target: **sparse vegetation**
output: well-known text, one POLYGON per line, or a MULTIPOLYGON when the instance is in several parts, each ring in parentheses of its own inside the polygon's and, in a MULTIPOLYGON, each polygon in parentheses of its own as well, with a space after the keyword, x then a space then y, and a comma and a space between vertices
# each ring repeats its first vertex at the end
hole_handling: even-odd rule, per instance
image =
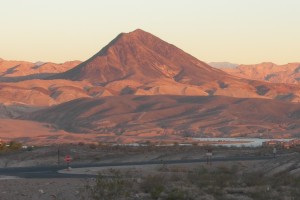
POLYGON ((155 175, 149 175, 144 178, 140 186, 143 192, 150 194, 150 195, 152 198, 153 199, 157 199, 160 197, 161 193, 165 191, 165 187, 166 181, 165 177, 164 177, 159 174, 155 175))
POLYGON ((277 200, 285 198, 292 199, 299 199, 300 178, 285 173, 272 176, 268 176, 258 172, 246 172, 237 165, 233 165, 230 167, 221 165, 213 169, 203 166, 192 169, 185 168, 184 170, 180 167, 163 165, 163 167, 159 167, 157 172, 146 175, 138 174, 134 175, 131 173, 112 170, 105 176, 100 174, 93 185, 86 187, 90 195, 89 197, 96 200, 101 199, 126 199, 131 200, 135 199, 148 200, 193 200, 205 196, 210 196, 214 199, 222 200, 243 198, 247 199, 264 200, 273 199, 277 200))
POLYGON ((96 149, 97 147, 97 145, 93 143, 91 143, 90 145, 89 143, 89 148, 92 149, 96 149))
POLYGON ((19 150, 22 148, 22 143, 14 141, 9 141, 11 142, 0 142, 0 152, 10 151, 14 151, 19 150))
POLYGON ((96 184, 93 186, 88 186, 87 184, 86 188, 91 198, 97 200, 117 200, 124 197, 128 196, 130 186, 128 184, 129 182, 123 177, 121 175, 120 171, 116 170, 110 170, 110 174, 111 175, 107 176, 103 174, 99 174, 97 178, 96 179, 96 184))
MULTIPOLYGON (((83 199, 91 199, 148 200, 173 200, 214 199, 218 200, 235 199, 283 199, 284 196, 290 199, 299 199, 300 175, 299 171, 300 161, 298 149, 282 149, 278 148, 278 157, 260 161, 213 162, 211 166, 205 163, 175 164, 168 164, 166 160, 201 159, 205 158, 207 146, 196 146, 192 145, 188 146, 177 145, 173 146, 155 146, 153 141, 149 140, 149 146, 129 146, 102 144, 95 143, 96 149, 90 148, 89 143, 83 145, 78 143, 70 144, 60 144, 61 163, 63 156, 70 154, 73 159, 72 164, 91 162, 94 163, 125 162, 142 161, 148 160, 161 161, 159 165, 152 165, 132 167, 122 167, 117 170, 109 170, 101 168, 101 172, 97 178, 90 179, 75 187, 83 189, 77 194, 85 197, 83 199), (274 169, 278 172, 272 174, 268 173, 274 169), (279 171, 276 169, 283 169, 279 171)), ((7 167, 26 164, 31 162, 37 165, 56 164, 57 158, 57 145, 45 147, 36 147, 30 152, 24 149, 24 151, 13 151, 2 153, 0 159, 3 167, 7 167)), ((272 149, 267 147, 261 148, 255 148, 217 147, 213 147, 214 157, 223 156, 259 156, 263 155, 272 156, 272 149)), ((93 170, 86 170, 94 174, 93 170)), ((13 146, 17 146, 12 142, 13 146)))

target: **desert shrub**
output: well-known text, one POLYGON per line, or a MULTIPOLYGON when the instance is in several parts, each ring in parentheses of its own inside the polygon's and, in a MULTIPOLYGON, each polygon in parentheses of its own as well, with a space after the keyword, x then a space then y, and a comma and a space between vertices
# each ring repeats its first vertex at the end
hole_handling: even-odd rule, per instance
POLYGON ((187 177, 190 183, 199 187, 199 188, 203 188, 210 184, 211 180, 212 180, 210 174, 206 168, 202 167, 200 167, 189 173, 187 177))
POLYGON ((248 195, 252 198, 256 200, 282 200, 282 196, 280 195, 274 195, 272 192, 268 191, 259 191, 249 194, 248 195))
POLYGON ((97 147, 97 145, 93 143, 89 145, 89 148, 92 149, 96 149, 97 147))
POLYGON ((237 170, 237 166, 233 166, 230 168, 229 168, 225 166, 221 166, 214 172, 212 172, 212 176, 214 181, 214 184, 219 187, 222 188, 229 186, 235 186, 237 185, 239 181, 239 177, 237 176, 236 175, 237 170))
POLYGON ((152 199, 158 199, 161 194, 165 189, 164 182, 165 184, 165 181, 164 176, 158 175, 150 175, 146 177, 145 178, 141 184, 141 188, 145 193, 149 193, 151 195, 152 199))
POLYGON ((118 136, 122 135, 125 131, 123 128, 118 128, 115 132, 116 135, 118 136))
POLYGON ((22 144, 20 143, 15 141, 11 141, 10 143, 9 141, 9 149, 14 150, 18 150, 22 148, 22 144))
POLYGON ((153 146, 152 142, 149 140, 148 139, 145 143, 145 144, 147 147, 152 146, 153 146))
POLYGON ((4 143, 0 143, 0 151, 2 151, 6 148, 6 144, 3 142, 4 143))
POLYGON ((112 169, 108 175, 99 174, 93 186, 87 186, 90 195, 89 199, 100 200, 98 199, 109 200, 119 199, 119 200, 143 198, 138 196, 141 192, 144 199, 177 200, 189 200, 196 199, 203 195, 209 195, 218 200, 231 199, 225 195, 237 195, 247 196, 253 199, 271 199, 277 200, 285 198, 290 199, 300 199, 300 177, 289 175, 288 172, 271 176, 264 175, 264 172, 253 172, 245 171, 237 165, 233 165, 229 167, 226 165, 215 168, 209 168, 202 166, 195 169, 182 169, 175 166, 171 166, 162 165, 157 172, 151 175, 145 175, 135 171, 122 172, 112 169))
MULTIPOLYGON (((298 188, 300 188, 300 177, 294 177, 294 178, 292 182, 292 186, 298 188)), ((300 194, 300 191, 299 192, 300 194)))
POLYGON ((87 186, 86 190, 87 189, 89 193, 91 198, 95 200, 117 200, 125 197, 128 196, 129 192, 127 189, 128 185, 124 178, 121 175, 120 171, 116 170, 111 170, 110 172, 110 176, 104 176, 103 174, 99 174, 96 179, 96 184, 93 186, 87 186))
POLYGON ((209 171, 204 167, 201 167, 194 170, 188 173, 187 177, 190 182, 194 185, 199 186, 197 187, 201 189, 205 189, 208 187, 206 186, 211 186, 219 188, 223 188, 229 186, 235 186, 239 185, 241 181, 239 176, 237 176, 238 168, 238 166, 233 166, 230 168, 225 166, 221 166, 216 169, 209 171))
POLYGON ((179 145, 179 144, 176 140, 173 144, 173 146, 178 147, 179 145))
POLYGON ((171 191, 167 192, 167 197, 164 199, 169 200, 191 200, 194 198, 190 197, 190 196, 188 192, 177 188, 172 189, 171 191))
POLYGON ((193 142, 192 144, 194 147, 199 145, 198 144, 197 142, 193 142))
POLYGON ((101 142, 99 142, 97 143, 98 147, 104 147, 105 145, 105 143, 101 142))
POLYGON ((288 186, 296 188, 299 188, 300 186, 300 177, 291 175, 287 172, 283 172, 282 174, 273 175, 272 177, 268 177, 268 183, 274 188, 280 189, 281 186, 288 186))
POLYGON ((157 171, 162 172, 166 172, 170 171, 170 169, 166 164, 162 164, 162 165, 158 167, 157 171))
POLYGON ((84 146, 86 144, 83 142, 78 142, 78 146, 84 146))
POLYGON ((5 142, 1 142, 0 145, 0 150, 1 152, 16 151, 22 149, 22 143, 14 141, 11 141, 7 143, 5 142))
POLYGON ((212 195, 213 195, 215 199, 219 200, 223 200, 224 199, 224 195, 222 190, 218 187, 217 187, 214 185, 209 185, 205 190, 207 194, 212 195))
POLYGON ((244 183, 248 186, 258 186, 267 185, 268 181, 266 180, 268 179, 263 176, 265 175, 259 172, 253 172, 251 173, 247 173, 243 174, 242 179, 244 183))
POLYGON ((28 146, 27 151, 31 151, 35 148, 33 146, 28 146))
POLYGON ((300 192, 299 188, 292 188, 291 191, 291 199, 299 200, 300 198, 300 192))

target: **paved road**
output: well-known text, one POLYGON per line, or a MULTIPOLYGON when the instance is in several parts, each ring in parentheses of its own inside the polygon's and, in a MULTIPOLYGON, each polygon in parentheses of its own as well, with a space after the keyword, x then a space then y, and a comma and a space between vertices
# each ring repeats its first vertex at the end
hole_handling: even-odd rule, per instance
MULTIPOLYGON (((58 170, 66 169, 66 166, 60 165, 62 166, 50 166, 28 167, 24 167, 4 168, 0 168, 0 176, 14 176, 24 178, 81 178, 94 177, 94 175, 88 175, 68 174, 64 174, 58 173, 58 170)), ((72 168, 97 167, 105 167, 126 166, 143 165, 166 164, 178 164, 199 163, 203 163, 207 161, 204 157, 203 159, 199 159, 177 160, 157 160, 153 161, 135 162, 131 162, 109 163, 102 163, 80 164, 72 163, 71 165, 72 168)), ((247 161, 264 160, 273 159, 273 156, 249 156, 247 157, 223 157, 213 158, 211 162, 222 162, 247 161)))

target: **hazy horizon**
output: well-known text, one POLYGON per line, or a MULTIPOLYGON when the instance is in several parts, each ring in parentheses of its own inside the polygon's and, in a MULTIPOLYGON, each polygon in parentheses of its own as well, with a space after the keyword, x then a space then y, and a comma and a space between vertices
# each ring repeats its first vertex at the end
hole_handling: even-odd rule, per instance
POLYGON ((300 28, 296 25, 300 24, 300 12, 298 12, 300 1, 294 0, 249 0, 207 1, 201 0, 173 1, 169 0, 161 1, 155 0, 150 2, 134 0, 122 1, 101 1, 92 0, 82 1, 60 0, 46 1, 32 0, 22 1, 14 0, 8 1, 0 0, 2 10, 0 14, 1 31, 0 44, 0 58, 7 60, 22 60, 34 62, 40 61, 47 62, 63 62, 73 60, 86 60, 97 52, 121 32, 130 32, 138 28, 142 29, 155 35, 168 42, 173 44, 201 60, 208 62, 228 62, 242 64, 252 64, 264 62, 272 62, 278 64, 284 64, 292 62, 300 62, 300 28))

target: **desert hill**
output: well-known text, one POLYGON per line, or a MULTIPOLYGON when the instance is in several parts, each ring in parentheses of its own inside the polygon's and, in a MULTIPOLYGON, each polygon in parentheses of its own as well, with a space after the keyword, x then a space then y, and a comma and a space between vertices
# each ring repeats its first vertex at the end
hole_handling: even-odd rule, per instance
POLYGON ((88 82, 84 81, 57 80, 43 80, 35 79, 31 80, 9 83, 0 83, 0 104, 11 105, 27 105, 40 107, 43 106, 49 106, 58 104, 79 98, 88 97, 90 98, 104 96, 109 96, 113 95, 110 91, 100 86, 94 86, 88 82))
POLYGON ((290 63, 283 65, 277 65, 273 63, 269 62, 264 62, 266 63, 262 63, 253 65, 240 65, 236 68, 232 68, 225 66, 224 65, 221 69, 228 73, 239 77, 248 79, 259 80, 275 83, 280 83, 299 84, 300 82, 300 63, 290 63))
POLYGON ((25 61, 12 61, 0 59, 0 81, 11 81, 9 82, 39 78, 44 78, 54 74, 64 72, 73 68, 81 63, 80 61, 70 61, 63 63, 59 64, 48 62, 38 62, 34 63, 25 61))
POLYGON ((208 63, 209 65, 215 68, 223 69, 223 68, 227 69, 228 68, 235 68, 239 66, 238 64, 227 62, 212 62, 208 63))
POLYGON ((22 117, 24 119, 54 124, 61 129, 71 132, 86 133, 100 133, 105 134, 114 133, 118 135, 139 136, 159 136, 163 137, 168 135, 193 136, 238 137, 248 136, 249 137, 289 137, 298 135, 300 128, 299 124, 300 120, 300 104, 293 104, 286 102, 272 100, 256 99, 240 99, 228 97, 214 96, 207 97, 193 96, 142 96, 129 95, 117 97, 87 98, 78 99, 38 111, 22 117))

